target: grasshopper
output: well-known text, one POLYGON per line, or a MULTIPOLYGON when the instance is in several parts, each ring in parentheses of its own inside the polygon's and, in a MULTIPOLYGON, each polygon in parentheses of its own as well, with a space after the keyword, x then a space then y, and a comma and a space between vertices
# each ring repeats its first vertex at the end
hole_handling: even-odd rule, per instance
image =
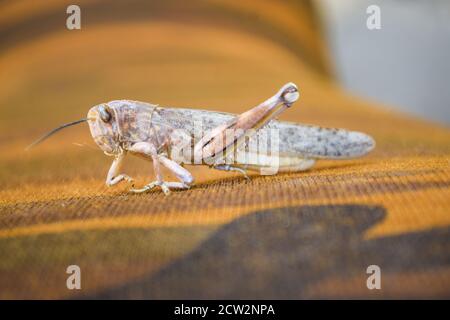
POLYGON ((136 190, 132 184, 131 192, 142 193, 159 186, 165 194, 169 194, 170 189, 189 189, 195 180, 183 164, 206 165, 218 170, 238 171, 248 178, 246 170, 257 171, 264 175, 262 169, 273 169, 276 162, 275 172, 298 171, 306 170, 313 166, 317 159, 347 159, 365 155, 374 148, 376 142, 369 136, 359 132, 300 124, 274 120, 277 116, 299 99, 299 91, 295 84, 287 83, 274 95, 257 106, 239 115, 221 112, 182 108, 170 108, 143 102, 128 100, 116 100, 96 105, 89 110, 86 118, 56 128, 33 143, 31 147, 41 142, 61 129, 83 122, 88 123, 92 137, 100 149, 107 155, 115 157, 107 174, 106 185, 113 186, 122 181, 133 183, 132 178, 121 172, 120 168, 127 154, 139 156, 152 161, 156 180, 136 190), (275 152, 265 150, 252 157, 238 157, 239 153, 254 152, 250 148, 251 143, 262 137, 269 137, 270 144, 277 147, 275 152), (166 168, 177 177, 179 181, 170 182, 163 179, 161 165, 166 168), (180 156, 175 157, 174 149, 180 151, 180 145, 185 152, 180 156), (197 132, 198 123, 204 130, 197 132), (277 137, 269 134, 276 131, 277 137), (194 119, 202 120, 196 124, 194 119))

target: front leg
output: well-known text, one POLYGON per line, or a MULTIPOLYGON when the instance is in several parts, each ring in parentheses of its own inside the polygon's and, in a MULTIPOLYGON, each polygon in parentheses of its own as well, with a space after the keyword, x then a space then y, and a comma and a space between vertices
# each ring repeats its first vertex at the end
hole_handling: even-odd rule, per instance
POLYGON ((108 172, 106 181, 106 185, 110 187, 124 180, 131 183, 134 182, 132 178, 125 174, 117 174, 120 170, 125 156, 125 152, 121 152, 120 154, 116 156, 108 172))
POLYGON ((127 150, 134 153, 139 154, 152 159, 156 177, 156 181, 150 183, 140 189, 132 189, 131 191, 135 193, 140 193, 145 192, 159 186, 166 195, 170 193, 170 188, 188 189, 193 182, 194 179, 190 172, 182 167, 180 165, 164 156, 157 153, 157 150, 153 144, 148 142, 140 142, 135 144, 127 150), (161 171, 160 164, 164 165, 168 169, 182 182, 168 182, 164 181, 161 171))

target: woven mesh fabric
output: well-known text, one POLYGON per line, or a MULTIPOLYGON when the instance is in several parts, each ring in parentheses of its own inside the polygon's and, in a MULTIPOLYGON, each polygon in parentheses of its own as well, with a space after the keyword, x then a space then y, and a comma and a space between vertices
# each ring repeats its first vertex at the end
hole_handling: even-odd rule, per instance
MULTIPOLYGON (((306 1, 203 1, 187 6, 181 1, 170 1, 158 4, 141 1, 79 2, 84 16, 82 30, 67 31, 60 18, 66 7, 55 1, 43 1, 38 7, 25 0, 0 4, 0 71, 0 224, 0 298, 422 298, 449 297, 450 293, 450 157, 450 131, 446 128, 392 112, 389 108, 349 96, 339 88, 332 75, 313 5, 306 1), (197 183, 190 191, 173 192, 167 198, 159 189, 140 195, 129 194, 126 183, 110 189, 103 185, 111 160, 96 149, 85 125, 69 129, 29 152, 22 151, 35 137, 58 124, 81 118, 92 105, 109 100, 127 98, 180 107, 194 107, 240 113, 262 101, 288 81, 296 82, 302 92, 300 100, 279 118, 286 120, 365 131, 376 139, 377 147, 368 157, 345 161, 320 161, 310 171, 272 176, 252 176, 250 182, 233 173, 218 172, 207 168, 191 168, 197 183), (68 290, 66 267, 75 264, 81 267, 82 290, 68 290), (382 273, 382 290, 367 290, 368 265, 379 265, 382 273)), ((153 179, 150 162, 129 158, 124 169, 140 186, 153 179)))

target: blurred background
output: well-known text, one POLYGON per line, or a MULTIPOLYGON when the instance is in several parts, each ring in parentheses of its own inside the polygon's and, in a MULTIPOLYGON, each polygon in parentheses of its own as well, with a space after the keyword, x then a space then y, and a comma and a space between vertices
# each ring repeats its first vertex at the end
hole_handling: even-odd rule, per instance
POLYGON ((450 124, 450 1, 445 0, 417 1, 389 0, 346 0, 342 1, 328 0, 318 0, 327 33, 327 41, 332 53, 333 66, 342 85, 352 93, 381 102, 399 110, 446 124, 450 124), (372 4, 379 5, 381 12, 381 30, 369 30, 366 26, 366 20, 369 14, 365 14, 367 8, 372 4))

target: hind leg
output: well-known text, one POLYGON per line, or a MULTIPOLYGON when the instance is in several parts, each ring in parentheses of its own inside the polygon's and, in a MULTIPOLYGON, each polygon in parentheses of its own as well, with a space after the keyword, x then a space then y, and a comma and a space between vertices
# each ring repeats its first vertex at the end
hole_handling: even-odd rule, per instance
POLYGON ((295 172, 305 171, 314 166, 316 160, 312 159, 296 158, 288 158, 284 157, 279 159, 280 163, 279 161, 276 165, 266 163, 257 165, 253 164, 248 165, 238 164, 234 165, 232 171, 238 171, 237 169, 241 169, 257 172, 261 175, 274 175, 278 173, 295 172))
POLYGON ((248 180, 250 180, 250 178, 247 174, 246 170, 242 168, 233 166, 228 164, 222 164, 220 165, 214 165, 213 168, 217 170, 228 171, 233 171, 238 172, 244 175, 244 177, 248 180))
POLYGON ((315 165, 316 160, 312 159, 302 159, 301 161, 294 165, 290 165, 282 166, 279 167, 279 172, 283 173, 284 172, 296 172, 305 171, 309 169, 315 165))

